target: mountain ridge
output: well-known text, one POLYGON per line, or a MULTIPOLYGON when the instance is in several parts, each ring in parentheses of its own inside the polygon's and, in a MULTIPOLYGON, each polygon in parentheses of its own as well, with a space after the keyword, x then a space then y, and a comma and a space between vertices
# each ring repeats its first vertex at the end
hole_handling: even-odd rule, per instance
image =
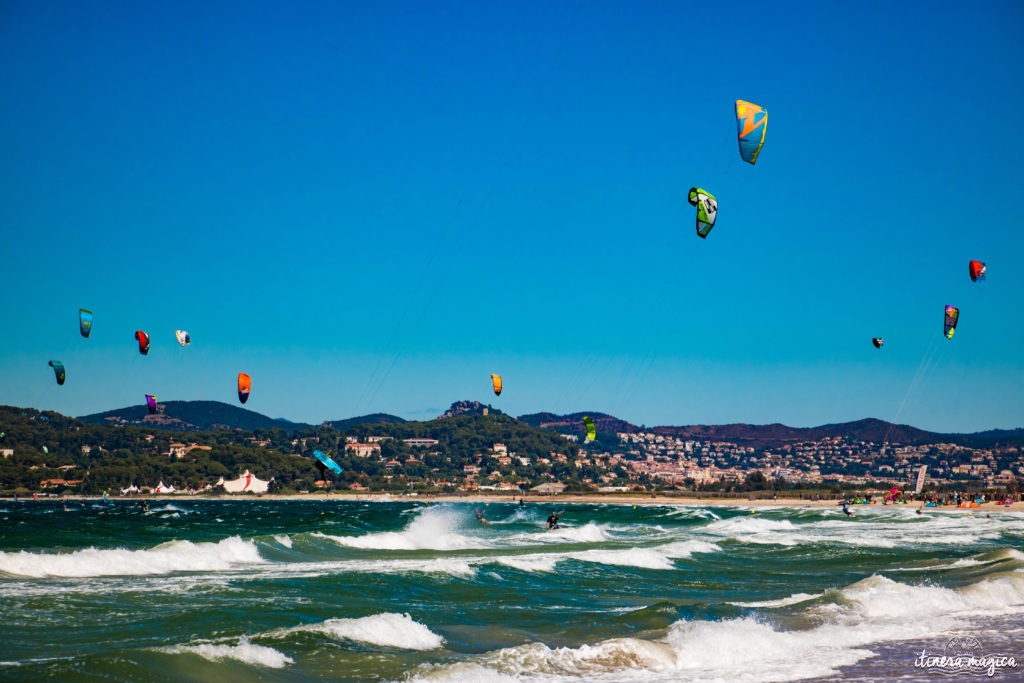
MULTIPOLYGON (((779 423, 764 424, 734 423, 719 425, 681 425, 639 426, 601 411, 584 411, 562 414, 543 411, 515 418, 533 427, 583 435, 582 416, 590 416, 595 422, 598 432, 608 434, 645 431, 663 436, 696 440, 727 441, 750 446, 765 447, 801 441, 815 441, 827 437, 842 437, 862 441, 912 444, 946 442, 975 446, 1009 441, 1024 443, 1024 428, 986 430, 974 433, 938 433, 872 418, 808 427, 792 427, 779 423)), ((102 424, 146 426, 173 431, 202 431, 216 429, 239 429, 246 430, 279 428, 289 432, 313 428, 313 424, 272 418, 248 409, 217 401, 169 401, 158 404, 158 413, 151 416, 145 406, 130 406, 82 416, 76 419, 89 424, 102 424)), ((334 420, 325 420, 322 424, 342 430, 361 424, 402 424, 410 421, 385 412, 334 420)), ((456 401, 441 417, 466 414, 482 414, 485 407, 490 414, 501 414, 499 410, 476 401, 456 401)))

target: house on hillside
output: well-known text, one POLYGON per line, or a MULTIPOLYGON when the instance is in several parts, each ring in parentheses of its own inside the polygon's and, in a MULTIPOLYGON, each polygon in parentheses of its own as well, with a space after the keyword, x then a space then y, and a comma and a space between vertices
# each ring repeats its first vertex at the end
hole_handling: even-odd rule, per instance
POLYGON ((546 482, 530 489, 532 492, 540 494, 561 494, 566 486, 559 482, 546 482))

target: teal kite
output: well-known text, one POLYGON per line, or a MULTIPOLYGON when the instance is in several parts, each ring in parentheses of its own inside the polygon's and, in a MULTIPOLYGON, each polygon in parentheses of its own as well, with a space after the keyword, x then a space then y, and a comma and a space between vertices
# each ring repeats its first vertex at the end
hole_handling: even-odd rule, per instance
POLYGON ((53 368, 58 385, 62 385, 65 383, 66 375, 64 364, 59 361, 49 360, 49 366, 53 368))
POLYGON ((80 332, 83 337, 87 338, 90 336, 93 317, 93 313, 91 311, 84 309, 80 309, 80 332))

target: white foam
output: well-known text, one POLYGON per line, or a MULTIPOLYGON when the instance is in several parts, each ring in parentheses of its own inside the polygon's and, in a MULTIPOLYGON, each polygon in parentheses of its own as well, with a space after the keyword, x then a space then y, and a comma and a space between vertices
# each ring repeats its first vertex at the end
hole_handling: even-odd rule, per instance
MULTIPOLYGON (((809 606, 804 615, 820 625, 808 629, 783 631, 752 617, 719 621, 674 622, 663 639, 615 638, 573 648, 551 648, 537 642, 491 652, 458 665, 423 667, 416 675, 421 679, 487 680, 488 675, 544 679, 573 677, 591 680, 656 680, 781 681, 837 675, 841 669, 875 654, 867 647, 876 642, 923 638, 964 627, 965 617, 1024 612, 1024 573, 1019 571, 958 589, 902 584, 876 575, 840 590, 841 602, 809 606)), ((778 600, 744 604, 748 606, 783 606, 822 597, 800 593, 778 600)))
POLYGON ((530 555, 505 555, 492 558, 495 562, 523 571, 532 572, 538 571, 545 572, 552 572, 560 558, 559 554, 532 554, 530 555))
POLYGON ((589 522, 584 525, 576 527, 569 527, 563 526, 557 529, 546 530, 542 529, 536 532, 522 533, 509 537, 508 541, 515 545, 533 544, 537 542, 548 543, 595 543, 609 540, 609 536, 604 525, 598 525, 593 522, 589 522))
POLYGON ((274 536, 274 540, 278 542, 281 545, 287 548, 292 548, 293 544, 292 539, 287 535, 281 534, 274 536))
POLYGON ((632 566, 643 568, 665 570, 673 569, 674 565, 669 558, 655 550, 648 548, 630 548, 618 550, 604 550, 596 549, 572 553, 569 556, 577 560, 619 566, 632 566))
POLYGON ((254 543, 235 536, 216 542, 173 541, 143 550, 89 548, 68 553, 0 552, 0 572, 27 577, 87 577, 133 575, 153 575, 181 571, 224 571, 244 565, 264 562, 254 543))
POLYGON ((755 608, 770 608, 787 606, 797 604, 821 597, 823 594, 796 593, 787 597, 773 600, 769 600, 748 602, 733 602, 727 603, 737 606, 755 608))
POLYGON ((174 654, 194 654, 210 661, 220 661, 226 659, 232 659, 248 664, 270 668, 282 668, 287 664, 293 663, 293 659, 272 648, 254 644, 243 638, 235 645, 204 643, 174 646, 160 650, 174 654))
POLYGON ((336 639, 356 641, 379 646, 423 651, 439 648, 444 644, 444 638, 434 633, 426 626, 413 620, 409 614, 382 613, 365 617, 349 619, 345 618, 331 619, 320 623, 298 626, 273 632, 267 636, 282 637, 290 633, 303 632, 320 633, 336 639))
POLYGON ((315 533, 311 535, 323 537, 344 546, 367 549, 396 550, 450 550, 487 547, 481 540, 459 534, 455 529, 463 517, 451 508, 432 507, 423 509, 404 530, 397 532, 382 532, 366 534, 361 536, 338 536, 315 533))

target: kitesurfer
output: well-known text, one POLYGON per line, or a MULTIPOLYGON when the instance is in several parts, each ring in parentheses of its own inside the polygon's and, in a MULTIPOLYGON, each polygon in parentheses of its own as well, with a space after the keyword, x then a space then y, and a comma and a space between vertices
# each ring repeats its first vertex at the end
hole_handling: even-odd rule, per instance
POLYGON ((521 496, 519 503, 520 507, 525 507, 524 499, 521 496))
POLYGON ((843 503, 842 509, 845 514, 849 517, 853 517, 853 514, 849 509, 845 500, 843 503))
POLYGON ((559 528, 559 519, 560 515, 553 511, 552 511, 550 515, 547 520, 547 529, 550 530, 559 528))
POLYGON ((487 523, 483 513, 479 509, 475 509, 475 515, 478 521, 482 525, 486 525, 487 523))

